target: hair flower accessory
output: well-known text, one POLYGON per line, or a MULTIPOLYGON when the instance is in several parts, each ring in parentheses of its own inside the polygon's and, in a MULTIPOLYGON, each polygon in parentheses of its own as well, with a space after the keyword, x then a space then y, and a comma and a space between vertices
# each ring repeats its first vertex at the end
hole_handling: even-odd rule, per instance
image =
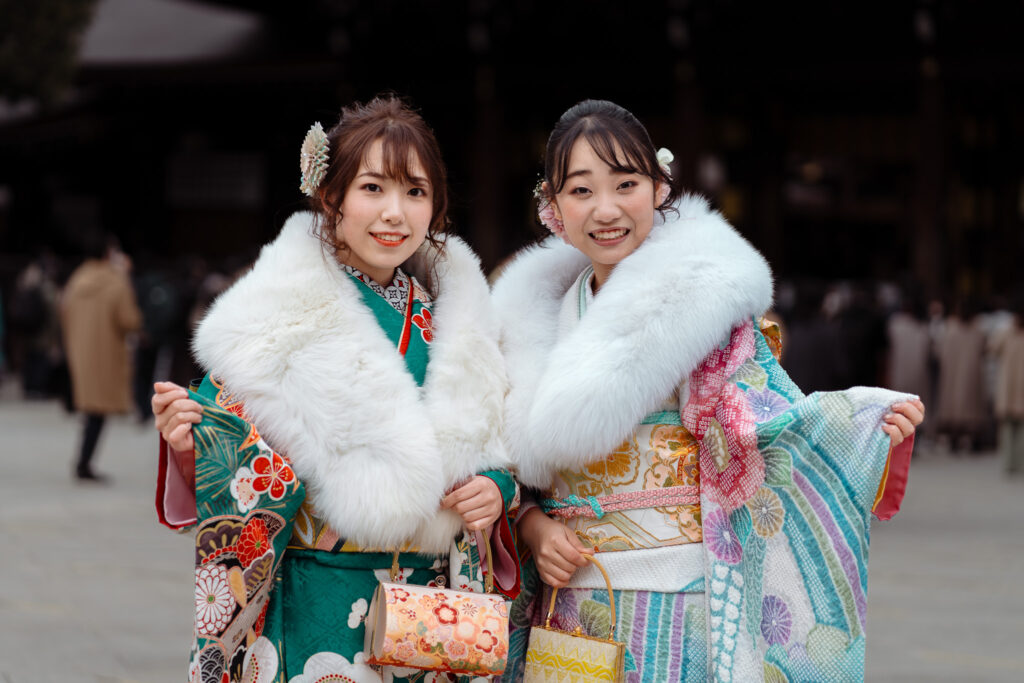
POLYGON ((308 196, 312 197, 325 176, 328 165, 328 159, 329 145, 327 137, 320 123, 316 121, 310 128, 306 135, 302 144, 300 158, 300 168, 302 173, 300 186, 300 190, 308 196))
MULTIPOLYGON (((672 177, 670 163, 675 160, 672 152, 666 148, 662 147, 657 150, 656 155, 657 162, 664 173, 670 178, 672 177)), ((663 183, 658 186, 657 202, 657 206, 660 207, 665 203, 671 191, 671 187, 666 183, 663 183)))
POLYGON ((658 149, 656 153, 656 158, 660 167, 668 174, 670 175, 670 165, 674 160, 674 156, 672 152, 666 148, 663 147, 658 149))
POLYGON ((557 216, 550 199, 544 190, 544 182, 542 178, 538 182, 533 191, 533 195, 537 202, 537 213, 539 221, 554 234, 558 236, 567 243, 569 243, 566 234, 563 222, 557 216))

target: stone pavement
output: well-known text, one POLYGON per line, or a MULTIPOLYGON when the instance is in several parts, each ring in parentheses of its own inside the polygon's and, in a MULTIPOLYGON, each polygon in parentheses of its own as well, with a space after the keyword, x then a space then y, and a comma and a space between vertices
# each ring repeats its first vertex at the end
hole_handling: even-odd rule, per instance
MULTIPOLYGON (((4 439, 0 472, 0 683, 109 683, 120 682, 167 683, 184 681, 191 628, 191 538, 159 527, 153 510, 156 432, 125 417, 109 421, 99 448, 97 469, 116 475, 112 487, 76 486, 69 476, 80 423, 51 402, 27 403, 14 399, 8 386, 0 388, 0 432, 4 439)), ((924 455, 915 460, 905 509, 892 521, 873 525, 868 620, 867 681, 1024 681, 1024 479, 1004 480, 994 458, 957 459, 924 455)))

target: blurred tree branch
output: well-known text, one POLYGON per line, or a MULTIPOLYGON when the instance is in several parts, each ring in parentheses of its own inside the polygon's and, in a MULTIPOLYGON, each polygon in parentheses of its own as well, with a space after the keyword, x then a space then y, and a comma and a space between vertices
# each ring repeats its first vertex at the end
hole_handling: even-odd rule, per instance
POLYGON ((97 0, 0 0, 0 95, 15 101, 25 98, 36 99, 44 107, 57 101, 73 81, 80 39, 92 16, 97 0))

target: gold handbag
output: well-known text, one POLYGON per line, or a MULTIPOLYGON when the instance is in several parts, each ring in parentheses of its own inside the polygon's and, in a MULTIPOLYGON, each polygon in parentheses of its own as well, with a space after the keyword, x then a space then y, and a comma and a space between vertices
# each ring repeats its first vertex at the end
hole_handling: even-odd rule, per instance
POLYGON ((485 544, 488 570, 484 578, 485 594, 394 582, 398 569, 398 552, 394 556, 390 582, 381 582, 375 590, 367 615, 364 648, 368 664, 395 666, 482 676, 501 674, 505 670, 509 641, 507 605, 501 595, 493 593, 493 562, 489 541, 485 544))
POLYGON ((578 626, 573 633, 552 628, 550 624, 553 615, 558 588, 552 590, 545 626, 532 626, 527 650, 524 683, 587 683, 593 681, 624 683, 625 645, 614 640, 615 624, 615 602, 610 579, 605 569, 594 557, 585 556, 602 572, 608 590, 611 616, 608 639, 584 635, 578 626))

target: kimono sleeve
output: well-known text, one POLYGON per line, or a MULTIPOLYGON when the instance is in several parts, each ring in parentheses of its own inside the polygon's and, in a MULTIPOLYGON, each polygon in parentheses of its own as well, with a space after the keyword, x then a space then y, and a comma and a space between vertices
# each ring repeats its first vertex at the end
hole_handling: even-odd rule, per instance
POLYGON ((682 421, 700 442, 701 505, 706 576, 710 589, 709 612, 713 649, 710 664, 717 680, 758 680, 769 672, 786 680, 863 680, 867 600, 867 564, 871 510, 894 513, 905 487, 909 448, 891 449, 889 437, 881 428, 885 414, 908 395, 877 388, 862 387, 804 395, 778 363, 766 338, 751 322, 735 327, 730 339, 713 352, 691 376, 682 421))
POLYGON ((174 530, 183 531, 193 528, 197 520, 194 485, 188 482, 176 462, 172 448, 161 435, 159 446, 157 486, 156 491, 156 509, 160 523, 174 530))
POLYGON ((200 394, 191 392, 189 397, 203 405, 203 420, 193 427, 196 464, 195 503, 197 529, 195 539, 195 591, 197 607, 193 661, 199 664, 208 661, 230 662, 240 646, 260 636, 276 575, 292 532, 295 515, 305 499, 305 491, 285 457, 269 447, 250 423, 200 394))
POLYGON ((493 576, 496 590, 509 599, 514 599, 520 592, 521 570, 513 532, 513 525, 517 515, 520 503, 520 487, 510 471, 501 469, 481 472, 480 474, 492 480, 497 486, 502 495, 504 512, 491 527, 488 538, 479 537, 477 542, 489 542, 492 550, 493 576))

